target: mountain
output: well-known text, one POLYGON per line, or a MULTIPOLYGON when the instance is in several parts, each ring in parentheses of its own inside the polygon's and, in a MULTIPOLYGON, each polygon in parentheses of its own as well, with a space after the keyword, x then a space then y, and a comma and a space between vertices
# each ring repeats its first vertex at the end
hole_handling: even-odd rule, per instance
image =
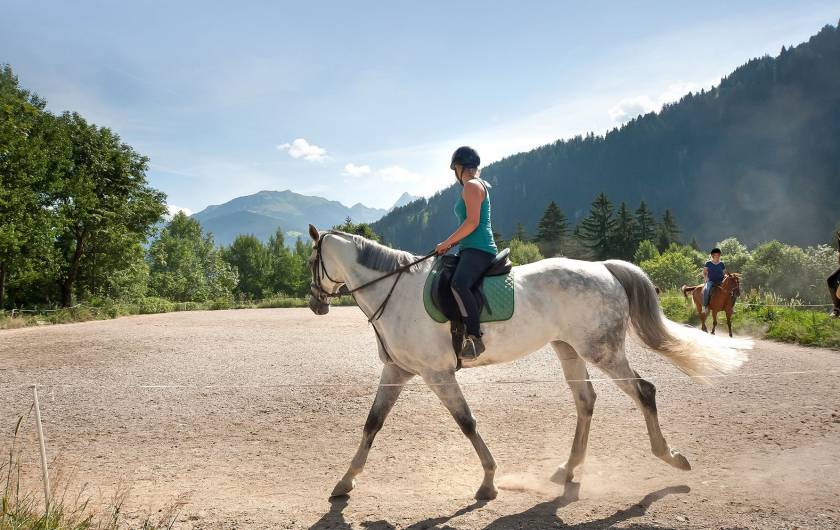
POLYGON ((412 202, 421 198, 420 196, 416 196, 412 195, 405 191, 397 200, 394 204, 388 211, 390 212, 396 208, 404 206, 412 202))
POLYGON ((309 222, 319 227, 329 227, 343 223, 348 216, 355 222, 372 222, 380 218, 387 212, 383 209, 370 208, 358 203, 349 208, 338 202, 315 196, 306 196, 286 190, 284 191, 262 191, 255 194, 236 198, 223 204, 210 206, 191 217, 199 221, 205 231, 213 233, 216 243, 222 245, 230 244, 238 234, 252 234, 265 242, 280 226, 287 236, 287 243, 294 240, 300 233, 305 235, 309 222))
MULTIPOLYGON (((615 204, 625 200, 634 210, 642 199, 659 215, 671 207, 682 230, 681 239, 689 242, 693 237, 705 247, 730 234, 749 244, 775 239, 801 245, 827 242, 840 217, 837 195, 840 183, 840 29, 828 25, 807 42, 791 48, 783 48, 778 56, 755 58, 737 69, 710 90, 689 94, 658 112, 640 116, 602 136, 591 134, 557 142, 501 160, 484 168, 481 176, 491 183, 494 228, 504 236, 511 235, 520 221, 531 236, 547 204, 553 200, 564 210, 572 225, 586 216, 595 194, 604 191, 615 204)), ((374 229, 392 245, 417 252, 427 251, 457 228, 452 208, 461 187, 452 186, 432 196, 395 209, 374 224, 374 229)))

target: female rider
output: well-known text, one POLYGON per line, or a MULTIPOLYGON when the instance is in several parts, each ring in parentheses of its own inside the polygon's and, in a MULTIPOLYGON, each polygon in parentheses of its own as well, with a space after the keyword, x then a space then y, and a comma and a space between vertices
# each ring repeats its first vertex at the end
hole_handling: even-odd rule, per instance
MULTIPOLYGON (((833 304, 833 308, 830 314, 830 316, 835 318, 840 317, 840 293, 840 267, 836 271, 827 278, 827 282, 833 304)), ((840 264, 840 232, 837 232, 838 260, 838 264, 840 264)))
POLYGON ((451 282, 452 290, 466 324, 466 334, 460 356, 466 359, 474 359, 485 350, 481 337, 478 302, 473 294, 472 289, 495 257, 497 252, 491 225, 491 211, 488 184, 478 177, 479 154, 469 146, 462 146, 457 149, 452 156, 450 167, 455 173, 456 178, 463 188, 461 196, 455 205, 454 212, 460 224, 459 228, 444 241, 436 245, 436 252, 440 255, 444 254, 456 243, 460 244, 459 261, 451 282))
POLYGON ((705 263, 703 270, 704 280, 703 299, 702 312, 706 312, 709 303, 713 288, 721 284, 725 275, 725 264, 720 260, 722 251, 718 248, 713 248, 710 253, 710 260, 705 263))

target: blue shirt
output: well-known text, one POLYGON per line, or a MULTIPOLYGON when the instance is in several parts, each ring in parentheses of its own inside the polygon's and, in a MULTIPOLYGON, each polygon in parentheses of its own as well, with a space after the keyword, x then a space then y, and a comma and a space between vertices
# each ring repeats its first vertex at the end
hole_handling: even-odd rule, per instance
MULTIPOLYGON (((459 244, 461 250, 468 248, 478 249, 494 255, 498 252, 493 236, 491 222, 491 209, 488 185, 484 183, 481 179, 476 179, 485 188, 485 197, 481 203, 479 223, 475 230, 462 239, 459 244)), ((454 208, 454 212, 458 220, 461 224, 467 219, 467 211, 464 199, 460 196, 454 208)))
POLYGON ((706 261, 705 267, 708 271, 708 280, 714 283, 719 283, 723 281, 724 277, 725 264, 721 260, 717 265, 710 261, 706 261))

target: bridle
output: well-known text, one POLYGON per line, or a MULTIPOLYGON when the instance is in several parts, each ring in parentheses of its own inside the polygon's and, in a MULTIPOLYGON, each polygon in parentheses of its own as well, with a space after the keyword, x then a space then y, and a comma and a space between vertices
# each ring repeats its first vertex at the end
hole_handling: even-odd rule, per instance
POLYGON ((735 276, 728 274, 727 277, 732 277, 735 283, 738 290, 738 294, 736 294, 732 288, 724 288, 722 281, 717 287, 722 291, 728 294, 731 299, 736 300, 740 293, 740 280, 735 276))
POLYGON ((328 231, 321 235, 315 243, 315 259, 312 265, 312 274, 313 280, 310 284, 310 294, 317 298, 322 304, 328 305, 331 299, 339 296, 352 295, 355 301, 354 293, 394 275, 396 277, 386 297, 374 312, 368 316, 368 322, 372 323, 381 317, 393 292, 403 273, 415 265, 437 254, 434 251, 406 265, 401 266, 394 270, 354 288, 350 288, 345 282, 340 282, 332 278, 327 271, 322 255, 322 244, 328 235, 341 235, 335 231, 328 231), (335 290, 329 291, 323 288, 322 282, 324 277, 337 286, 335 290))

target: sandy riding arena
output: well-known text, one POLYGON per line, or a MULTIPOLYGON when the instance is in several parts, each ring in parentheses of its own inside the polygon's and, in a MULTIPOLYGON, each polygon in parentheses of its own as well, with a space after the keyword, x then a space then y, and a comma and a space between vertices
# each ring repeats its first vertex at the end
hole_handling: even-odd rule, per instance
MULTIPOLYGON (((404 392, 375 442, 368 464, 351 497, 329 501, 327 496, 345 470, 358 444, 380 371, 373 334, 356 308, 334 308, 328 316, 316 317, 308 310, 284 309, 176 313, 0 332, 0 449, 7 453, 16 418, 31 408, 30 382, 41 385, 41 408, 52 465, 97 498, 107 499, 117 487, 131 486, 126 508, 136 521, 180 498, 184 501, 175 528, 646 528, 840 528, 840 352, 757 342, 749 362, 735 375, 707 388, 687 379, 660 357, 630 345, 631 365, 656 385, 660 418, 665 437, 690 460, 694 470, 682 473, 651 455, 642 415, 613 383, 600 380, 587 459, 576 483, 564 488, 547 480, 568 455, 577 416, 558 361, 549 347, 519 362, 458 373, 481 432, 499 464, 497 500, 480 504, 472 499, 483 472, 471 446, 436 397, 416 380, 404 392)), ((30 414, 22 426, 24 475, 35 492, 40 490, 34 420, 30 414)))

